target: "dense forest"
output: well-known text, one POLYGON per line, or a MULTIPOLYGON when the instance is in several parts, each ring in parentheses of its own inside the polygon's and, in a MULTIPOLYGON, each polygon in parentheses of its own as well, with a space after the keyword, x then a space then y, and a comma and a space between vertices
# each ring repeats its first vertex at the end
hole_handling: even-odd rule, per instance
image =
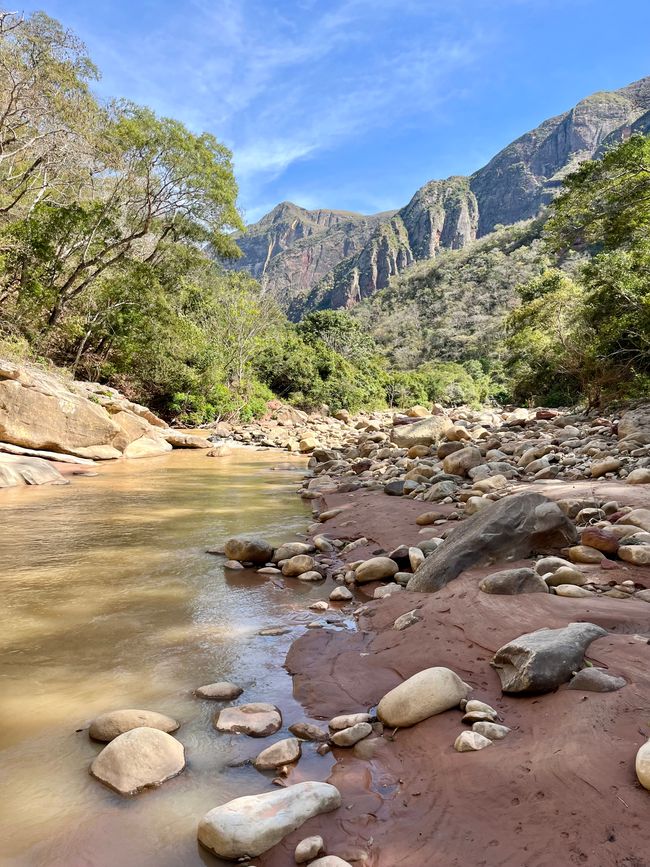
POLYGON ((415 265, 355 311, 319 311, 291 324, 275 301, 246 273, 225 270, 221 262, 240 255, 232 234, 242 229, 231 153, 209 133, 194 134, 181 123, 124 100, 102 103, 92 92, 99 73, 77 36, 41 12, 24 19, 6 12, 0 16, 0 354, 58 365, 74 376, 108 382, 173 419, 193 424, 221 417, 262 415, 273 396, 308 409, 322 405, 353 410, 419 402, 478 403, 487 400, 568 404, 584 400, 591 404, 650 392, 650 140, 636 135, 570 174, 554 204, 535 221, 498 229, 470 246, 415 265))

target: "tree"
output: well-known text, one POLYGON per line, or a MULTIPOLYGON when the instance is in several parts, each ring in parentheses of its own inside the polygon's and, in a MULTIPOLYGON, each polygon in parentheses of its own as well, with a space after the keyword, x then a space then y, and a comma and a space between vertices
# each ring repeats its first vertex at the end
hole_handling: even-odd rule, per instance
POLYGON ((325 310, 310 313, 298 324, 298 333, 308 342, 321 341, 327 346, 345 358, 355 361, 359 361, 376 353, 376 346, 371 336, 364 332, 360 323, 343 310, 325 310))

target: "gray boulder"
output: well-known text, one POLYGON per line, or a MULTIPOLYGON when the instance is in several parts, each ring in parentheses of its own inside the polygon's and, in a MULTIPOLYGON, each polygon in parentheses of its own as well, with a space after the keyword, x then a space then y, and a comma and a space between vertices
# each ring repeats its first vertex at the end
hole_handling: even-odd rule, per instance
POLYGON ((576 530, 556 504, 539 493, 527 492, 515 496, 507 497, 479 511, 464 521, 452 531, 447 539, 418 569, 408 584, 408 589, 412 591, 432 592, 440 589, 468 568, 485 564, 496 557, 505 556, 512 559, 519 559, 527 557, 536 550, 560 547, 572 543, 577 537, 576 530))
POLYGON ((624 678, 612 675, 603 669, 592 667, 587 667, 575 673, 567 688, 577 690, 599 692, 608 692, 618 690, 625 686, 627 682, 624 678))
POLYGON ((498 595, 513 595, 533 593, 549 593, 548 587, 543 578, 530 568, 518 568, 496 572, 483 578, 479 584, 480 590, 486 593, 498 595))
POLYGON ((592 623, 571 623, 564 628, 554 629, 545 628, 519 637, 500 648, 494 656, 491 665, 497 670, 504 693, 536 692, 547 692, 569 680, 574 672, 581 668, 587 647, 596 639, 608 635, 606 630, 592 623))
POLYGON ((432 416, 415 423, 395 426, 391 433, 391 441, 400 448, 409 448, 414 445, 430 445, 439 441, 447 430, 453 426, 452 421, 445 416, 432 416))

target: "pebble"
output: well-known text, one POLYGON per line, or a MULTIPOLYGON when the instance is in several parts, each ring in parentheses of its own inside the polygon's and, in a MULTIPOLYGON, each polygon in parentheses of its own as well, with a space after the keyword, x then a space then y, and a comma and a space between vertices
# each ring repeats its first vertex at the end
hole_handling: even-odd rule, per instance
POLYGON ((457 738, 454 744, 454 749, 459 752, 474 751, 480 750, 492 745, 492 741, 488 738, 474 731, 463 731, 457 738))

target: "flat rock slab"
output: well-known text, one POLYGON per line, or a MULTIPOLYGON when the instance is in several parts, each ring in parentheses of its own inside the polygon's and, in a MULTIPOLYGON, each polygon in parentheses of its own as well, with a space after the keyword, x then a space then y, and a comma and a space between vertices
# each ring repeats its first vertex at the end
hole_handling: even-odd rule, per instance
POLYGON ((246 734, 252 737, 266 737, 278 731, 282 725, 282 718, 280 710, 275 706, 264 703, 252 703, 249 704, 225 708, 215 715, 214 724, 217 730, 223 732, 246 734))
POLYGON ((157 786, 180 773, 185 766, 184 747, 170 735, 157 729, 145 727, 138 727, 118 736, 107 745, 92 763, 90 770, 91 774, 115 791, 123 795, 136 794, 144 789, 157 786))
POLYGON ((230 682, 218 682, 202 686, 196 689, 195 694, 201 698, 219 701, 229 701, 238 698, 243 692, 243 688, 230 682))
POLYGON ((592 623, 572 623, 565 627, 557 629, 542 629, 518 637, 498 650, 491 663, 499 675, 504 693, 547 692, 569 680, 574 672, 581 668, 587 647, 596 639, 608 635, 606 630, 592 623))
POLYGON ((569 689, 598 692, 609 692, 616 691, 627 685, 626 680, 621 677, 612 675, 603 669, 592 667, 587 667, 575 673, 567 687, 569 689))
POLYGON ((408 585, 408 590, 431 592, 439 590, 466 569, 487 563, 494 558, 506 556, 512 559, 525 558, 538 549, 562 547, 576 540, 577 536, 575 528, 554 502, 536 492, 528 492, 505 498, 477 512, 454 529, 446 540, 418 569, 408 585))
POLYGON ((234 860, 260 855, 278 843, 286 836, 314 816, 337 809, 341 803, 341 796, 337 788, 327 783, 315 782, 302 782, 276 791, 238 798, 208 812, 199 823, 198 838, 201 844, 219 857, 234 860))
POLYGON ((92 739, 103 742, 109 742, 124 733, 140 727, 147 727, 169 733, 176 731, 179 727, 179 723, 173 718, 153 711, 133 709, 122 709, 103 714, 94 719, 89 728, 89 735, 92 739))

